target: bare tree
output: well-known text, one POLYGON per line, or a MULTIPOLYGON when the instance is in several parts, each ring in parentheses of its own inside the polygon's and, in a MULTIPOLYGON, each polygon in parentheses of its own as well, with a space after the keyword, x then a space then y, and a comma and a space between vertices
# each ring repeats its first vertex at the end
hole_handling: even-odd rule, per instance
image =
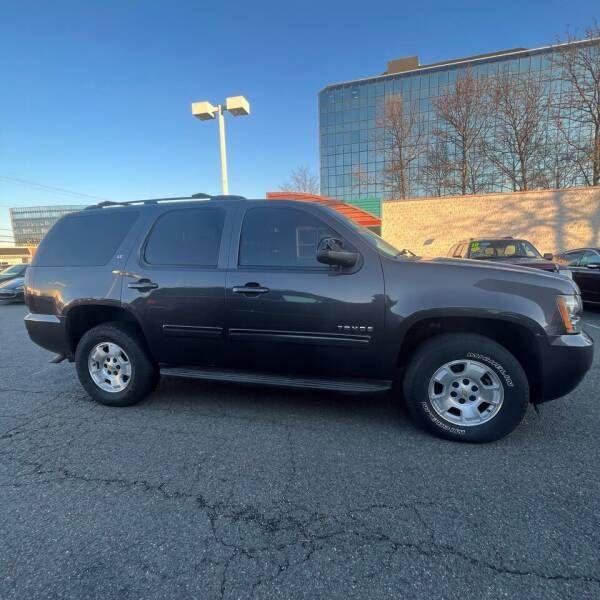
POLYGON ((445 144, 434 143, 427 148, 425 152, 419 175, 419 179, 422 187, 426 194, 430 196, 441 196, 447 193, 450 183, 451 173, 452 169, 445 144))
POLYGON ((547 124, 546 137, 544 143, 544 163, 541 175, 541 188, 560 189, 575 185, 579 168, 578 161, 569 144, 565 144, 564 137, 565 128, 560 113, 560 108, 552 103, 550 107, 550 112, 547 124))
POLYGON ((366 169, 364 165, 358 164, 352 167, 351 174, 351 184, 352 194, 357 197, 366 195, 367 193, 368 186, 379 184, 379 178, 373 173, 369 173, 366 169))
POLYGON ((483 138, 482 150, 493 166, 509 180, 513 191, 530 189, 542 186, 546 146, 546 130, 548 110, 548 97, 544 85, 537 79, 529 75, 526 76, 502 72, 490 82, 491 107, 493 115, 490 125, 490 135, 483 138))
MULTIPOLYGON (((596 24, 586 29, 584 40, 564 47, 559 45, 554 52, 554 68, 557 76, 562 83, 562 98, 559 109, 560 113, 559 125, 563 140, 569 147, 574 160, 577 164, 580 175, 588 185, 600 185, 600 39, 600 26, 596 24)), ((575 42, 575 38, 570 34, 566 42, 575 42)))
POLYGON ((386 98, 381 116, 376 122, 379 133, 377 143, 379 151, 384 159, 384 166, 381 175, 381 183, 391 198, 403 199, 413 195, 418 178, 416 170, 419 160, 425 149, 426 135, 426 123, 416 101, 406 102, 399 94, 386 98))
POLYGON ((316 195, 320 193, 319 178, 307 167, 301 166, 291 172, 289 180, 280 186, 281 191, 299 192, 316 195))
POLYGON ((443 146, 448 159, 448 168, 449 174, 448 191, 461 194, 476 193, 485 189, 485 161, 481 151, 482 137, 488 123, 490 111, 489 100, 489 86, 486 80, 475 78, 470 70, 466 70, 457 80, 447 93, 434 100, 434 106, 440 126, 434 133, 434 144, 443 146))

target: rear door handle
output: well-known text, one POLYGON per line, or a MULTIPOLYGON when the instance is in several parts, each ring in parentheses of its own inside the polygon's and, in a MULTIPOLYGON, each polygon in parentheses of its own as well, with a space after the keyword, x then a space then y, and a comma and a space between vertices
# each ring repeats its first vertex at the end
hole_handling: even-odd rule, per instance
POLYGON ((238 294, 263 294, 269 292, 269 288, 263 287, 256 285, 248 285, 243 286, 235 286, 232 288, 232 292, 238 294))
POLYGON ((128 283, 128 289, 135 289, 141 291, 147 291, 158 288, 158 284, 148 279, 143 278, 136 281, 128 283))

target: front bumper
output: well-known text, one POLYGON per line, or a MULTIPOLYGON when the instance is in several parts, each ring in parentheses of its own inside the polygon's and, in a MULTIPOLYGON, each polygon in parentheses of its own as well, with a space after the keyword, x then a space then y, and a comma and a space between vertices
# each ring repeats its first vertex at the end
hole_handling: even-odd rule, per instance
POLYGON ((24 318, 27 331, 32 341, 42 347, 53 352, 69 356, 69 347, 64 319, 57 316, 46 314, 29 313, 24 318))
POLYGON ((543 402, 564 396, 574 390, 579 384, 589 370, 592 364, 594 351, 594 341, 583 331, 578 334, 563 335, 549 338, 547 342, 542 344, 540 349, 542 390, 537 402, 543 402))

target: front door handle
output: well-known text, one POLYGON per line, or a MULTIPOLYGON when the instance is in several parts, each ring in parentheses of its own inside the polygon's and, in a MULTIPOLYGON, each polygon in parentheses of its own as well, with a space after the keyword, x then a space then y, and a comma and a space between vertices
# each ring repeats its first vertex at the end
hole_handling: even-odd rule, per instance
POLYGON ((142 278, 136 281, 128 283, 128 289, 135 289, 141 291, 148 291, 159 287, 157 283, 153 282, 150 279, 142 278))
POLYGON ((232 292, 238 294, 251 294, 249 295, 258 294, 263 294, 269 292, 269 288, 260 286, 259 284, 252 283, 248 283, 243 286, 235 286, 232 288, 232 292))

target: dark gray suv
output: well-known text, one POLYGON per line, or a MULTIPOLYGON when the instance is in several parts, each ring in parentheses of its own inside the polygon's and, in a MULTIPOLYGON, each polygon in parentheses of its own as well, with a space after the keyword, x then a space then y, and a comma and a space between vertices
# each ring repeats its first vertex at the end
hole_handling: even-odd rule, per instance
POLYGON ((27 328, 33 341, 75 363, 81 383, 94 399, 110 406, 126 406, 139 401, 153 390, 160 375, 242 383, 360 393, 390 390, 404 400, 414 420, 436 434, 453 440, 483 442, 499 439, 518 426, 530 402, 539 403, 567 394, 576 387, 592 364, 593 342, 580 327, 581 300, 577 286, 566 277, 522 267, 453 259, 425 260, 405 255, 380 238, 324 206, 294 201, 247 200, 239 197, 190 198, 102 204, 62 218, 43 239, 26 276, 27 328))

